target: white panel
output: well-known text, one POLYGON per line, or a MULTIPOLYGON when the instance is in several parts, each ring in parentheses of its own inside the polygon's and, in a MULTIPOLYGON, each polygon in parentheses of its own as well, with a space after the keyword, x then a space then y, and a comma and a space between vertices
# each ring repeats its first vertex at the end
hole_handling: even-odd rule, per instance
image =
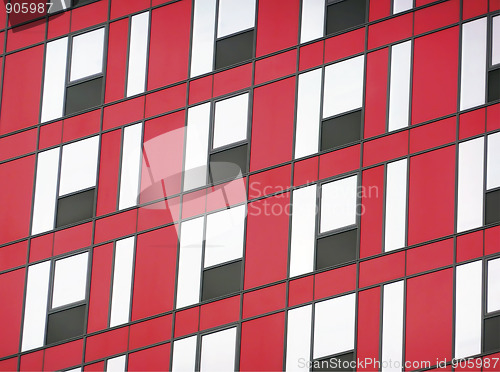
POLYGON ((246 93, 241 95, 220 101, 215 104, 214 136, 213 143, 213 149, 226 145, 243 140, 247 138, 248 106, 249 98, 249 94, 246 93))
POLYGON ((286 372, 297 371, 308 372, 309 370, 306 363, 301 363, 301 361, 309 362, 310 358, 311 338, 312 310, 312 305, 307 305, 288 311, 287 330, 286 368, 286 372))
POLYGON ((42 152, 38 154, 37 165, 35 193, 33 212, 32 229, 31 233, 32 235, 47 231, 54 228, 54 220, 57 191, 57 186, 59 163, 59 148, 55 148, 50 150, 42 152))
POLYGON ((492 17, 492 65, 496 65, 496 64, 500 63, 500 16, 492 17))
POLYGON ((318 151, 320 116, 321 88, 322 70, 317 69, 312 71, 299 75, 298 90, 297 113, 297 118, 295 136, 295 158, 298 158, 319 152, 318 151))
POLYGON ((181 225, 179 263, 177 289, 176 308, 190 305, 199 302, 200 292, 200 280, 201 270, 202 248, 204 224, 204 218, 200 217, 195 219, 183 222, 181 225))
POLYGON ((313 358, 315 359, 334 354, 354 349, 355 323, 355 310, 356 294, 347 295, 320 302, 315 305, 314 342, 313 358))
POLYGON ((138 200, 140 179, 141 157, 142 133, 142 123, 138 123, 124 128, 122 155, 119 200, 119 209, 131 207, 136 205, 138 200))
POLYGON ((244 205, 224 210, 207 215, 205 245, 204 268, 242 257, 243 253, 244 237, 246 209, 244 205))
POLYGON ((132 279, 134 252, 135 240, 134 236, 116 242, 115 248, 114 267, 112 293, 111 303, 110 326, 111 327, 128 322, 129 318, 131 297, 132 279))
POLYGON ((188 113, 184 170, 184 191, 206 185, 208 140, 210 122, 210 103, 206 103, 201 105, 189 108, 188 113))
POLYGON ((126 370, 126 355, 123 355, 118 357, 112 358, 107 360, 106 368, 106 372, 125 372, 126 370))
POLYGON ((73 40, 71 62, 70 80, 73 81, 102 72, 103 64, 104 39, 105 31, 104 27, 96 30, 79 35, 74 37, 73 40))
POLYGON ((351 225, 356 223, 357 184, 357 175, 322 185, 321 198, 321 216, 320 231, 324 232, 351 225))
POLYGON ((317 189, 316 184, 302 188, 293 191, 292 222, 291 238, 290 277, 306 273, 313 271, 314 259, 315 236, 316 206, 316 199, 317 189))
POLYGON ((460 109, 463 110, 485 103, 486 66, 486 47, 487 25, 487 18, 483 18, 463 24, 462 29, 461 81, 460 104, 460 109))
POLYGON ((408 126, 409 116, 410 88, 411 62, 411 56, 412 42, 408 41, 393 46, 391 49, 391 59, 389 111, 388 126, 389 131, 399 129, 408 126))
POLYGON ((30 266, 28 270, 26 297, 22 341, 22 351, 24 351, 43 346, 45 335, 46 315, 50 269, 50 262, 46 261, 42 263, 30 266))
POLYGON ((393 14, 397 14, 397 13, 405 11, 411 9, 413 6, 413 0, 393 0, 393 14))
POLYGON ((202 337, 200 371, 205 372, 213 371, 216 372, 235 371, 235 359, 236 337, 236 328, 232 328, 226 330, 209 334, 202 337))
POLYGON ((254 27, 255 21, 255 6, 256 0, 240 0, 236 1, 232 0, 219 0, 217 37, 219 38, 244 30, 254 27))
POLYGON ((385 252, 400 248, 405 247, 406 226, 407 173, 407 159, 403 159, 398 161, 392 162, 387 165, 387 184, 385 206, 385 252))
POLYGON ((52 41, 47 43, 44 78, 42 110, 41 117, 41 122, 47 121, 61 117, 63 114, 66 79, 67 54, 68 44, 68 37, 52 41))
POLYGON ((483 172, 484 166, 484 138, 479 138, 468 141, 459 144, 458 184, 457 228, 457 232, 459 232, 481 226, 483 223, 483 180, 484 176, 483 172))
POLYGON ((59 188, 59 196, 61 196, 84 189, 95 186, 96 180, 98 158, 99 146, 99 136, 95 136, 90 138, 63 146, 62 153, 61 172, 61 176, 59 188))
POLYGON ((52 308, 54 308, 79 301, 84 300, 86 296, 88 261, 88 252, 55 261, 54 284, 52 302, 52 308))
POLYGON ((146 77, 147 57, 149 34, 149 11, 138 15, 132 16, 131 21, 130 44, 128 64, 127 93, 127 97, 144 92, 145 91, 146 77))
POLYGON ((325 4, 325 0, 303 0, 302 3, 301 28, 301 32, 300 41, 302 43, 324 36, 324 20, 325 4))
POLYGON ((488 261, 488 266, 487 270, 488 274, 487 285, 487 312, 491 312, 500 310, 500 258, 488 261))
POLYGON ((190 76, 193 77, 212 71, 213 66, 214 44, 215 32, 216 0, 194 0, 193 31, 191 53, 191 65, 190 76))
POLYGON ((197 336, 192 336, 179 340, 175 341, 173 345, 172 372, 194 372, 196 363, 197 336))
POLYGON ((493 188, 500 187, 500 132, 493 134, 487 136, 487 185, 486 187, 488 190, 493 188))
POLYGON ((324 95, 323 100, 323 118, 326 118, 361 107, 363 98, 364 56, 360 56, 325 67, 324 95))
POLYGON ((382 342, 382 361, 387 361, 391 360, 394 363, 383 365, 382 371, 401 371, 402 361, 403 339, 404 309, 404 280, 389 284, 383 286, 383 319, 382 342), (394 367, 399 365, 399 368, 394 367))
POLYGON ((456 308, 455 331, 455 358, 461 358, 481 353, 481 333, 482 313, 481 309, 482 287, 482 261, 476 261, 468 264, 458 266, 456 269, 456 308))

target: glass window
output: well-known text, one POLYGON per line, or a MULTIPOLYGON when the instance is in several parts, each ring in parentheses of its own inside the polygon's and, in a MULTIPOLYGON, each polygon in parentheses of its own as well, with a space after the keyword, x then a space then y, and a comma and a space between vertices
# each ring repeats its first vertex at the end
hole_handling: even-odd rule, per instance
POLYGON ((237 1, 231 0, 219 0, 217 37, 220 38, 237 32, 246 29, 253 28, 255 24, 255 12, 256 0, 241 0, 237 1))
POLYGON ((235 356, 236 348, 236 342, 237 328, 231 328, 229 329, 208 334, 202 337, 201 346, 200 371, 205 372, 213 371, 218 372, 234 371, 236 358, 235 356))
POLYGON ((140 174, 142 155, 142 122, 126 127, 123 132, 123 141, 121 165, 120 187, 119 194, 119 209, 123 209, 137 205, 138 200, 140 180, 140 174))
POLYGON ((98 78, 79 83, 68 87, 66 93, 65 115, 69 115, 80 111, 100 105, 103 100, 103 94, 102 90, 103 84, 103 77, 98 77, 98 78))
POLYGON ((357 190, 357 176, 352 176, 346 178, 331 182, 322 185, 321 192, 321 205, 320 228, 321 233, 337 229, 343 227, 355 224, 356 220, 357 190))
POLYGON ((216 47, 215 69, 218 69, 251 59, 254 54, 254 30, 248 31, 226 37, 216 41, 216 47))
POLYGON ((88 263, 88 252, 87 252, 58 260, 55 263, 54 286, 53 288, 52 307, 53 308, 84 300, 86 296, 88 263))
POLYGON ((103 68, 103 60, 105 28, 101 28, 96 30, 78 35, 73 38, 70 77, 70 81, 74 81, 80 79, 97 74, 102 72, 103 68))
POLYGON ((382 337, 382 361, 393 360, 393 365, 382 366, 382 371, 401 371, 401 368, 394 368, 397 362, 401 366, 403 362, 403 337, 404 315, 404 281, 397 281, 399 282, 383 285, 383 304, 382 337))
POLYGON ((195 371, 196 369, 197 338, 197 336, 193 336, 174 341, 173 345, 172 372, 176 372, 195 371))
POLYGON ((345 232, 338 233, 324 237, 318 239, 316 249, 316 268, 317 270, 355 260, 356 259, 357 235, 357 229, 353 229, 345 232))
POLYGON ((247 139, 248 108, 249 98, 249 94, 245 93, 240 95, 219 101, 215 103, 215 114, 214 123, 213 146, 214 149, 236 142, 247 139))
POLYGON ((366 23, 367 1, 365 0, 327 0, 327 16, 326 35, 328 35, 342 31, 366 23))
POLYGON ((52 313, 48 315, 47 336, 46 344, 49 344, 61 341, 78 336, 83 335, 84 331, 85 316, 86 310, 86 305, 83 305, 71 308, 52 313))
POLYGON ((300 371, 307 372, 310 370, 305 363, 302 367, 297 363, 300 360, 310 361, 311 337, 312 311, 312 305, 308 305, 297 308, 288 311, 287 324, 286 364, 286 371, 300 371))
POLYGON ((237 292, 241 289, 241 284, 242 262, 240 261, 239 261, 207 269, 203 272, 203 280, 202 301, 213 299, 218 297, 237 292))
POLYGON ((146 83, 147 56, 149 39, 149 12, 146 12, 136 15, 131 18, 130 45, 128 59, 127 96, 128 97, 144 92, 146 83))
POLYGON ((387 164, 387 178, 386 187, 385 210, 385 219, 384 250, 385 252, 404 247, 406 242, 406 224, 407 187, 407 170, 408 162, 406 158, 398 161, 392 162, 387 164))

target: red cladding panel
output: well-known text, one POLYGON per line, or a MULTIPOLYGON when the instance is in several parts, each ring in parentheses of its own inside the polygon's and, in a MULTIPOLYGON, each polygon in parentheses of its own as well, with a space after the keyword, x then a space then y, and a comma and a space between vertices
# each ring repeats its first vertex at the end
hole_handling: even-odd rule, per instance
POLYGON ((458 27, 454 27, 415 39, 414 44, 413 73, 412 116, 412 124, 420 123, 455 112, 457 105, 457 86, 459 54, 458 49, 459 31, 458 27))
POLYGON ((449 0, 433 6, 425 8, 415 12, 414 34, 416 35, 449 25, 459 21, 460 15, 460 0, 449 0))
POLYGON ((215 97, 249 87, 252 82, 252 64, 250 63, 245 65, 229 69, 219 73, 215 74, 213 78, 213 96, 215 97))
POLYGON ((43 369, 43 364, 44 350, 39 350, 39 351, 27 354, 21 356, 20 371, 42 371, 43 369))
POLYGON ((147 205, 138 209, 138 223, 137 230, 141 231, 178 221, 180 212, 180 197, 170 199, 147 205))
POLYGON ((421 272, 434 269, 452 264, 454 259, 454 244, 453 239, 449 239, 442 241, 418 247, 407 251, 406 275, 412 275, 421 272))
POLYGON ((309 183, 314 182, 318 180, 318 163, 319 157, 315 157, 297 162, 294 163, 294 178, 293 182, 294 186, 298 186, 309 183))
POLYGON ((200 317, 200 330, 203 330, 238 321, 240 312, 240 295, 209 303, 205 305, 201 306, 200 317))
POLYGON ((213 74, 196 80, 191 81, 189 84, 189 104, 194 104, 206 100, 210 99, 212 97, 213 81, 213 74))
POLYGON ((183 219, 195 216, 204 213, 206 209, 206 197, 207 189, 203 189, 198 191, 192 192, 188 194, 184 194, 182 197, 182 217, 183 219))
POLYGON ((148 81, 148 90, 155 89, 187 78, 189 53, 190 22, 191 12, 191 1, 187 0, 183 0, 153 10, 151 18, 151 32, 150 41, 148 81))
POLYGON ((0 275, 0 298, 5 300, 8 299, 8 306, 4 305, 0 307, 0 328, 2 331, 2 335, 0 338, 0 357, 7 356, 18 352, 21 328, 21 320, 23 305, 24 284, 25 276, 25 269, 20 269, 6 273, 0 275))
POLYGON ((249 199, 253 199, 262 196, 286 190, 290 188, 291 174, 291 165, 287 165, 252 175, 249 179, 249 199))
POLYGON ((368 166, 397 158, 408 154, 408 143, 409 131, 403 131, 386 136, 364 143, 363 162, 363 166, 368 166))
POLYGON ((391 12, 391 0, 380 0, 376 1, 370 1, 369 4, 369 20, 370 22, 378 19, 383 18, 390 16, 391 12))
POLYGON ((46 349, 44 359, 44 371, 55 371, 74 366, 81 364, 82 359, 83 345, 83 340, 80 339, 72 342, 66 343, 53 347, 46 349))
POLYGON ((87 362, 106 357, 112 355, 121 353, 126 351, 128 343, 129 327, 124 327, 117 329, 86 338, 85 358, 85 362, 87 362))
POLYGON ((281 371, 283 367, 284 326, 285 322, 285 317, 284 312, 267 316, 254 320, 243 323, 241 331, 241 350, 239 371, 281 371))
POLYGON ((363 207, 361 216, 360 233, 360 258, 362 258, 381 253, 382 249, 383 216, 384 202, 384 165, 363 171, 362 178, 362 203, 363 207))
POLYGON ((247 201, 247 188, 246 186, 247 178, 237 178, 237 179, 224 183, 209 187, 207 191, 206 211, 209 212, 239 204, 247 201))
POLYGON ((454 142, 456 137, 456 117, 451 117, 446 119, 431 123, 426 125, 415 127, 410 130, 410 153, 422 151, 431 148, 454 142))
POLYGON ((256 53, 257 57, 296 45, 298 41, 298 32, 299 20, 300 0, 260 0, 258 6, 257 38, 256 53))
POLYGON ((109 106, 104 109, 103 130, 111 129, 119 126, 135 122, 143 119, 144 115, 145 103, 145 97, 143 96, 116 104, 109 106))
POLYGON ((295 73, 297 60, 297 52, 296 49, 260 60, 256 62, 255 73, 255 84, 259 84, 291 74, 295 73))
POLYGON ((447 269, 407 280, 406 307, 406 341, 405 360, 412 362, 430 361, 431 365, 435 365, 437 359, 442 360, 446 358, 450 361, 452 348, 453 284, 453 269, 447 269))
POLYGON ((185 106, 186 100, 186 92, 187 84, 181 84, 173 87, 152 93, 147 95, 146 98, 145 117, 149 117, 170 111, 172 111, 185 106))
POLYGON ((413 15, 411 14, 406 14, 369 26, 368 37, 368 48, 371 49, 399 41, 412 36, 413 22, 413 15))
POLYGON ((100 372, 105 370, 105 363, 106 362, 103 361, 99 362, 84 366, 84 371, 86 372, 91 371, 100 372))
POLYGON ((117 205, 118 181, 119 174, 121 138, 121 130, 117 130, 106 133, 101 136, 101 148, 99 174, 99 180, 97 200, 97 216, 116 211, 117 205))
POLYGON ((108 32, 109 34, 107 61, 106 80, 105 101, 106 103, 121 99, 124 97, 125 91, 125 86, 127 58, 127 49, 129 26, 128 18, 122 20, 110 23, 108 32))
POLYGON ((494 104, 496 105, 488 106, 487 109, 487 131, 491 131, 496 129, 500 129, 500 104, 494 104))
POLYGON ((320 41, 315 43, 304 46, 300 48, 299 67, 300 71, 314 67, 318 66, 323 63, 324 47, 324 41, 320 41))
POLYGON ((253 171, 291 160, 292 155, 293 139, 293 127, 295 100, 295 78, 290 78, 260 87, 254 90, 254 96, 251 151, 250 170, 253 171))
POLYGON ((482 230, 467 234, 457 237, 457 248, 456 261, 460 262, 472 259, 477 258, 483 255, 483 230, 482 230))
POLYGON ((26 264, 28 241, 26 240, 21 242, 10 245, 0 248, 0 271, 6 270, 12 268, 26 264))
MULTIPOLYGON (((366 359, 375 360, 379 360, 380 326, 380 304, 381 292, 380 287, 375 287, 375 288, 358 292, 358 319, 357 350, 357 356, 358 360, 362 360, 366 359)), ((358 370, 372 371, 374 370, 373 365, 364 365, 363 368, 358 368, 358 370)))
POLYGON ((25 25, 16 27, 8 30, 7 35, 7 52, 15 50, 29 46, 43 41, 45 37, 46 22, 42 19, 41 21, 31 22, 25 25))
POLYGON ((60 144, 62 141, 62 127, 63 121, 58 121, 60 122, 55 122, 50 124, 41 126, 39 134, 39 150, 46 149, 46 148, 60 144))
POLYGON ((351 56, 364 51, 365 43, 365 28, 361 28, 356 30, 336 36, 330 38, 325 40, 325 63, 351 56))
POLYGON ((18 360, 18 359, 19 358, 16 357, 12 358, 0 361, 0 371, 4 371, 9 372, 17 370, 18 360))
POLYGON ((119 2, 115 1, 111 1, 111 13, 110 15, 111 19, 117 18, 137 12, 146 8, 150 6, 150 0, 123 0, 119 2))
POLYGON ((177 233, 175 225, 164 228, 137 236, 137 245, 135 263, 134 283, 132 307, 132 320, 136 320, 149 316, 172 310, 174 290, 177 243, 177 233))
POLYGON ((462 17, 464 20, 470 18, 481 15, 487 12, 488 12, 488 0, 463 0, 462 5, 463 6, 462 11, 463 12, 462 17))
POLYGON ((36 150, 37 140, 37 132, 36 128, 31 130, 25 131, 17 134, 8 136, 0 139, 0 162, 5 160, 23 155, 32 152, 36 150))
POLYGON ((108 17, 108 1, 98 1, 87 5, 83 7, 78 7, 70 11, 72 12, 71 21, 71 30, 72 32, 76 31, 96 25, 103 22, 107 21, 108 17))
POLYGON ((455 184, 455 145, 410 158, 408 229, 408 245, 423 242, 453 233, 454 229, 455 184))
POLYGON ((277 285, 254 291, 245 294, 243 301, 243 318, 254 317, 266 313, 282 309, 286 306, 286 284, 282 283, 277 285))
POLYGON ((489 11, 491 12, 495 10, 499 10, 500 8, 500 0, 489 0, 489 11))
MULTIPOLYGON (((0 120, 0 134, 4 134, 38 124, 41 90, 41 85, 44 47, 41 45, 36 47, 31 48, 6 56, 5 60, 4 73, 3 89, 0 120)), ((30 195, 30 192, 23 195, 30 195)))
POLYGON ((366 261, 360 263, 359 286, 363 287, 381 283, 402 277, 405 275, 405 252, 399 252, 366 261))
POLYGON ((34 170, 35 156, 29 156, 5 163, 0 165, 0 180, 9 180, 9 182, 0 182, 0 204, 1 208, 0 213, 0 245, 22 238, 28 235, 30 226, 31 200, 31 195, 33 191, 34 170))
POLYGON ((315 275, 314 298, 319 299, 354 290, 356 286, 356 264, 347 266, 324 272, 315 275))
POLYGON ((359 168, 360 164, 360 145, 355 145, 328 153, 320 156, 319 161, 319 179, 327 178, 336 175, 348 172, 359 168))
POLYGON ((172 328, 172 315, 167 315, 162 317, 131 325, 129 337, 129 350, 131 350, 157 343, 170 339, 172 328))
POLYGON ((366 86, 365 107, 364 134, 364 138, 367 138, 385 133, 386 129, 386 114, 388 75, 388 48, 367 54, 366 86))
POLYGON ((47 36, 47 39, 55 38, 70 33, 70 26, 71 12, 64 12, 49 17, 47 36))
POLYGON ((309 276, 294 280, 289 282, 288 302, 288 306, 293 306, 314 300, 313 299, 314 276, 309 276))
POLYGON ((197 332, 199 329, 199 319, 200 307, 196 307, 188 309, 175 313, 175 330, 174 337, 180 337, 189 334, 197 332))
POLYGON ((248 204, 247 229, 245 261, 245 273, 244 288, 246 289, 280 280, 285 279, 287 275, 287 264, 290 206, 289 193, 285 193, 273 197, 267 198, 248 204), (268 247, 272 247, 271 251, 268 247))
POLYGON ((101 118, 101 110, 95 110, 88 113, 78 115, 68 119, 64 119, 63 134, 63 142, 69 141, 84 137, 95 133, 100 130, 101 118))
POLYGON ((170 351, 170 344, 168 343, 161 345, 155 347, 146 349, 138 352, 132 353, 128 355, 127 371, 169 371, 170 351))
POLYGON ((485 230, 484 255, 488 255, 494 253, 500 252, 500 246, 498 243, 500 240, 500 226, 496 226, 498 227, 493 227, 485 230))
POLYGON ((472 111, 460 115, 459 124, 459 139, 462 139, 484 133, 486 127, 485 123, 486 115, 486 110, 484 108, 472 111))
POLYGON ((136 232, 137 209, 134 209, 105 218, 97 220, 95 226, 94 244, 96 244, 110 240, 116 239, 129 234, 136 232))
POLYGON ((30 243, 29 262, 33 262, 45 259, 52 256, 53 250, 53 245, 54 235, 52 232, 51 234, 47 234, 31 239, 30 243))
POLYGON ((72 251, 78 249, 86 247, 91 245, 92 241, 93 224, 94 223, 90 222, 85 224, 79 225, 66 229, 55 232, 54 242, 54 246, 53 255, 57 255, 72 251))

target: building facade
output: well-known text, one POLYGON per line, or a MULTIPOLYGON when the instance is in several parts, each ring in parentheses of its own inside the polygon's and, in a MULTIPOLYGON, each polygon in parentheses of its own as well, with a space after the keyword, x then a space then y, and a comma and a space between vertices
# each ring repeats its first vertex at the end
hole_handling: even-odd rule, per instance
POLYGON ((0 370, 4 371, 195 371, 272 371, 353 370, 360 371, 465 370, 500 371, 500 0, 65 0, 43 1, 3 0, 0 13, 0 370))

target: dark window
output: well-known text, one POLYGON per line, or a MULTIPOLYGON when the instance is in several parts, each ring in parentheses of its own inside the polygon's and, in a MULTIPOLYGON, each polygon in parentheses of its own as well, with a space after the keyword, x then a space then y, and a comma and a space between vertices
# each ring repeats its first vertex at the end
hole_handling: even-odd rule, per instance
POLYGON ((75 337, 83 335, 84 331, 84 324, 86 305, 80 305, 82 306, 75 307, 50 314, 48 316, 47 337, 46 344, 49 344, 75 337))
POLYGON ((498 69, 492 70, 488 72, 488 102, 496 101, 496 100, 500 99, 500 68, 498 69))
POLYGON ((346 354, 334 356, 316 360, 313 362, 313 366, 312 371, 354 371, 354 368, 351 368, 354 360, 354 353, 351 352, 346 354))
POLYGON ((361 137, 361 109, 347 114, 328 119, 322 122, 321 135, 321 149, 322 151, 335 148, 347 144, 354 142, 359 141, 361 137))
POLYGON ((66 98, 65 115, 68 115, 77 112, 100 105, 103 101, 102 93, 103 89, 103 77, 98 78, 73 85, 68 87, 66 93, 66 98))
POLYGON ((215 68, 218 69, 251 59, 254 54, 254 30, 252 30, 227 37, 216 41, 216 53, 215 68))
POLYGON ((498 222, 500 221, 500 188, 499 190, 491 191, 486 193, 485 219, 485 223, 488 224, 498 222))
POLYGON ((210 182, 215 183, 225 180, 231 180, 237 178, 238 176, 247 172, 247 144, 240 146, 224 150, 210 155, 210 182))
POLYGON ((357 229, 347 231, 320 238, 317 241, 316 256, 316 270, 321 269, 351 261, 356 259, 357 233, 357 229))
POLYGON ((95 193, 95 188, 93 188, 88 190, 80 192, 67 196, 62 197, 58 200, 57 211, 57 220, 56 227, 59 227, 85 220, 93 217, 95 193))
POLYGON ((241 261, 234 262, 205 270, 203 274, 203 280, 202 301, 233 293, 241 290, 241 271, 242 265, 241 261))
POLYGON ((366 0, 329 0, 327 8, 327 18, 326 35, 342 31, 365 23, 366 21, 366 0))
POLYGON ((484 319, 484 333, 483 348, 483 352, 488 352, 498 350, 500 349, 500 316, 495 316, 495 317, 484 319))

